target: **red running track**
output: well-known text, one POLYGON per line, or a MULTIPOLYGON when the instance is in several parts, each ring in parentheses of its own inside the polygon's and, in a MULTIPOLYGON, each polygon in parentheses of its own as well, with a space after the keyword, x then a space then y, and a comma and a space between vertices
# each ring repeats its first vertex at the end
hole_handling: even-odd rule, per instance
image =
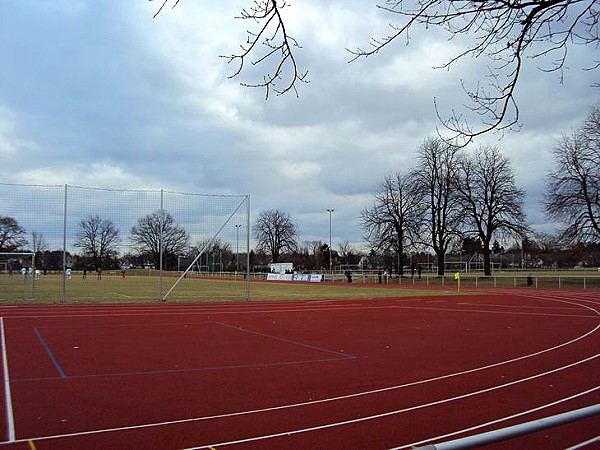
MULTIPOLYGON (((74 449, 293 448, 362 449, 409 448, 487 431, 600 403, 600 295, 596 292, 521 291, 509 290, 481 295, 280 303, 180 304, 93 306, 42 306, 0 307, 4 381, 0 446, 13 449, 74 449)), ((598 437, 600 417, 594 417, 488 447, 563 449, 598 437)))

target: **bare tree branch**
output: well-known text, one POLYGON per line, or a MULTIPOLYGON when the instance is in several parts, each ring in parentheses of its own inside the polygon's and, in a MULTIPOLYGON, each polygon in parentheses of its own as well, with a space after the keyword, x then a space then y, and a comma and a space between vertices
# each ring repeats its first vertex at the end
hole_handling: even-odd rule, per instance
MULTIPOLYGON (((443 28, 451 40, 459 35, 469 35, 473 40, 470 46, 439 66, 448 69, 458 61, 468 57, 477 58, 483 57, 490 61, 488 83, 479 82, 472 88, 468 88, 463 80, 461 84, 469 100, 464 106, 465 110, 478 116, 481 123, 476 129, 465 115, 453 109, 449 118, 443 118, 436 100, 436 111, 445 129, 451 132, 450 140, 463 139, 466 145, 476 137, 494 130, 498 131, 519 128, 519 113, 515 93, 526 60, 548 58, 557 55, 548 67, 539 67, 544 72, 562 72, 565 66, 569 46, 574 44, 597 45, 600 41, 598 34, 598 20, 600 11, 595 0, 527 0, 519 1, 497 0, 457 1, 437 0, 388 0, 378 8, 399 17, 399 25, 390 25, 392 33, 381 39, 371 39, 370 48, 349 50, 352 55, 351 61, 361 57, 373 56, 401 37, 405 37, 408 45, 411 30, 418 26, 443 28)), ((596 69, 600 64, 598 60, 592 62, 588 70, 596 69)))
POLYGON ((581 129, 569 135, 564 135, 555 149, 555 169, 547 176, 546 197, 546 211, 549 217, 562 221, 565 225, 561 236, 564 242, 570 244, 584 242, 600 242, 600 111, 597 107, 592 109, 581 129))

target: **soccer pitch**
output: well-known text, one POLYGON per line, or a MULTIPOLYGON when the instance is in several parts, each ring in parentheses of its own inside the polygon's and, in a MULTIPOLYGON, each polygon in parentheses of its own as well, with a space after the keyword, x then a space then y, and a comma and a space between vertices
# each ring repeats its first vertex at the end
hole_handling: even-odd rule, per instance
MULTIPOLYGON (((72 278, 64 280, 60 274, 41 275, 39 280, 34 281, 29 277, 0 275, 0 305, 74 303, 113 303, 158 302, 175 281, 175 277, 163 277, 162 286, 159 277, 128 275, 124 278, 119 275, 103 275, 100 280, 93 274, 89 274, 85 279, 79 274, 74 274, 72 278), (63 301, 63 288, 66 295, 63 301)), ((421 289, 397 288, 399 286, 385 285, 381 286, 357 283, 297 283, 253 281, 250 285, 250 297, 252 301, 314 300, 360 298, 376 298, 422 295, 438 295, 450 292, 451 286, 447 291, 421 289)), ((246 282, 242 279, 235 280, 229 279, 191 278, 183 280, 169 296, 166 302, 195 302, 242 301, 246 299, 246 282)))

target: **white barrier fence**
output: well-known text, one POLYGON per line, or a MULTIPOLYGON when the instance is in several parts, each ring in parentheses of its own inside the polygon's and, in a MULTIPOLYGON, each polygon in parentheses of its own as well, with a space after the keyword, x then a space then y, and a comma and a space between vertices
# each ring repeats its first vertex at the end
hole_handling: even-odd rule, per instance
POLYGON ((290 274, 269 273, 267 276, 267 281, 288 281, 311 282, 321 282, 323 279, 323 275, 314 273, 308 274, 290 274))

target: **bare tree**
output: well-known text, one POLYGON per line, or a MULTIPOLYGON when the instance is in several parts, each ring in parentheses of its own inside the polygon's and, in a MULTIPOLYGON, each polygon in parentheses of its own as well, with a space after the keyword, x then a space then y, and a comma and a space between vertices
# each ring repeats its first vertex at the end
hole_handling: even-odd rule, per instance
POLYGON ((361 227, 365 233, 364 237, 373 249, 385 252, 392 250, 398 255, 398 271, 402 276, 404 264, 404 253, 407 246, 414 245, 423 223, 424 210, 421 191, 419 191, 412 174, 402 174, 396 171, 395 175, 387 175, 375 195, 373 205, 369 208, 365 208, 361 213, 361 227))
POLYGON ((546 189, 546 211, 549 217, 563 222, 566 226, 562 232, 561 236, 564 241, 572 244, 583 242, 598 242, 600 238, 600 110, 596 107, 591 110, 580 130, 574 132, 569 135, 565 134, 554 149, 555 167, 547 176, 546 189))
POLYGON ((421 239, 421 244, 431 247, 436 254, 438 270, 438 275, 444 275, 445 269, 445 256, 453 241, 460 233, 460 229, 464 216, 464 209, 459 201, 458 194, 455 188, 458 175, 458 168, 457 164, 459 148, 439 138, 427 138, 417 152, 419 164, 413 175, 418 188, 424 199, 427 218, 424 222, 424 230, 427 240, 421 239))
MULTIPOLYGON (((289 34, 282 17, 282 10, 288 6, 286 0, 254 0, 249 8, 244 8, 236 18, 256 24, 256 30, 247 30, 247 37, 246 42, 240 45, 240 50, 229 55, 221 55, 228 63, 236 66, 229 79, 239 77, 248 61, 252 66, 261 65, 271 67, 271 71, 267 71, 260 80, 252 82, 240 82, 243 87, 260 88, 265 90, 265 99, 273 90, 278 96, 292 90, 298 96, 296 83, 306 83, 308 71, 300 70, 293 50, 300 47, 296 39, 289 34)), ((154 17, 160 13, 169 0, 162 0, 162 3, 154 17)), ((177 6, 179 0, 173 1, 173 7, 177 6)))
POLYGON ((137 224, 133 226, 130 232, 130 238, 137 251, 142 254, 146 253, 150 255, 156 268, 160 266, 161 254, 163 257, 163 262, 165 267, 176 267, 178 255, 183 255, 187 254, 190 238, 186 230, 176 224, 172 215, 164 210, 157 210, 152 213, 138 219, 137 224))
POLYGON ((292 222, 289 214, 278 210, 268 210, 260 213, 253 228, 258 244, 258 249, 271 254, 273 263, 277 263, 282 253, 286 252, 295 252, 298 246, 296 240, 298 232, 296 225, 292 222))
POLYGON ((12 252, 20 250, 23 246, 27 244, 27 240, 25 237, 25 232, 24 228, 20 226, 17 220, 8 216, 0 216, 0 252, 12 252))
MULTIPOLYGON (((468 58, 484 58, 488 63, 488 74, 484 80, 477 80, 472 88, 460 81, 469 101, 465 108, 480 118, 481 126, 475 129, 463 114, 454 111, 448 119, 440 118, 445 127, 468 143, 476 136, 495 130, 518 128, 519 112, 515 91, 527 61, 533 61, 544 72, 559 72, 562 80, 570 45, 597 45, 599 41, 598 26, 600 13, 597 0, 517 0, 513 1, 385 0, 376 7, 399 19, 390 25, 390 32, 382 38, 371 38, 369 47, 350 50, 352 60, 377 54, 394 42, 402 40, 408 45, 416 29, 431 30, 435 28, 444 30, 450 40, 464 34, 470 43, 459 53, 440 63, 440 67, 448 69, 458 61, 468 58), (540 61, 549 61, 544 67, 540 61)), ((230 78, 239 76, 247 59, 253 66, 260 65, 273 67, 259 81, 241 84, 245 86, 265 88, 267 98, 271 89, 279 95, 292 90, 297 94, 296 83, 306 82, 307 71, 299 70, 294 53, 301 46, 287 31, 281 12, 288 5, 285 0, 254 0, 251 7, 243 10, 237 18, 256 23, 256 31, 247 31, 247 39, 239 52, 223 57, 238 66, 230 78)), ((600 65, 600 59, 588 63, 586 70, 596 70, 600 65)), ((162 0, 156 17, 170 0, 162 0)), ((174 8, 180 0, 171 0, 174 8)))
POLYGON ((460 194, 460 200, 466 207, 467 213, 465 217, 465 223, 473 229, 473 233, 481 242, 484 261, 484 275, 491 276, 491 254, 493 238, 506 234, 513 234, 524 237, 527 230, 525 222, 525 215, 522 209, 525 192, 516 185, 514 173, 508 158, 501 154, 497 147, 480 147, 472 157, 463 157, 460 161, 457 187, 460 194))
POLYGON ((35 232, 31 232, 32 238, 32 251, 37 254, 46 251, 48 248, 48 246, 44 236, 43 233, 35 232))
POLYGON ((91 257, 95 267, 101 267, 104 262, 110 257, 116 254, 117 247, 120 242, 119 231, 110 219, 103 219, 97 215, 93 215, 80 221, 78 227, 78 231, 76 237, 75 247, 81 248, 85 255, 91 257))
MULTIPOLYGON (((391 25, 391 33, 381 39, 371 39, 370 48, 364 50, 360 48, 352 51, 355 58, 374 55, 393 42, 402 39, 408 44, 415 28, 421 27, 426 30, 440 28, 446 32, 450 40, 459 35, 469 36, 470 42, 465 49, 441 63, 440 67, 448 69, 458 61, 467 58, 484 58, 489 64, 487 82, 477 81, 472 89, 461 80, 463 89, 471 102, 465 108, 480 117, 483 126, 474 129, 463 114, 454 112, 449 119, 441 119, 443 124, 457 137, 466 138, 467 143, 477 136, 493 130, 502 130, 518 127, 519 113, 515 92, 527 60, 552 61, 546 66, 539 67, 544 72, 559 72, 562 76, 570 44, 597 44, 599 40, 598 29, 598 20, 600 13, 596 0, 523 0, 509 1, 386 0, 379 8, 396 16, 400 23, 391 25)), ((591 61, 585 69, 597 69, 600 61, 591 61)))
POLYGON ((230 270, 232 265, 235 270, 235 254, 231 247, 230 243, 225 243, 218 239, 204 239, 198 241, 195 245, 190 248, 190 259, 195 258, 202 251, 202 255, 198 263, 202 266, 205 261, 206 265, 212 267, 213 272, 215 270, 218 265, 221 272, 227 265, 230 270))

